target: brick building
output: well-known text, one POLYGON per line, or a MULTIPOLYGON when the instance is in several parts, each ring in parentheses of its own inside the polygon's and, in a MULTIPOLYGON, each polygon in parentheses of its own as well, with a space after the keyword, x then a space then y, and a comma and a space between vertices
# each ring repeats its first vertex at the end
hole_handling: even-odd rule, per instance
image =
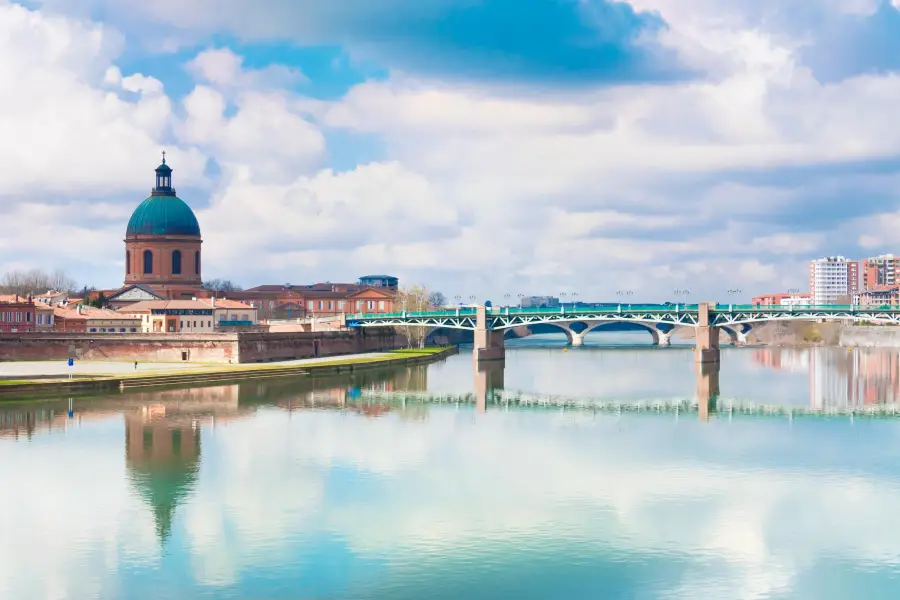
POLYGON ((810 305, 810 295, 798 293, 780 292, 779 293, 765 294, 753 297, 750 303, 754 306, 784 306, 807 307, 810 305))
POLYGON ((0 333, 12 333, 31 332, 35 331, 35 314, 36 308, 33 300, 24 298, 17 296, 0 296, 0 333))
POLYGON ((156 170, 156 184, 151 193, 134 211, 127 226, 125 242, 125 286, 144 285, 159 296, 169 299, 189 299, 203 294, 201 270, 202 265, 201 246, 202 242, 199 224, 193 212, 187 204, 176 195, 176 191, 172 186, 172 170, 166 163, 164 152, 162 163, 156 170))
POLYGON ((341 314, 366 313, 389 313, 395 311, 395 291, 389 287, 372 287, 358 283, 326 283, 306 285, 263 285, 239 292, 228 292, 229 298, 251 304, 259 309, 260 318, 285 319, 337 316, 341 314))

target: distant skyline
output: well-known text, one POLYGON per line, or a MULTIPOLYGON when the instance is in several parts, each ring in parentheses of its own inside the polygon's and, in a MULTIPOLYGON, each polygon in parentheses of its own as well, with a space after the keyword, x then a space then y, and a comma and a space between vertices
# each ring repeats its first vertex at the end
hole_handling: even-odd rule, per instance
POLYGON ((675 289, 691 289, 691 299, 721 299, 737 287, 747 296, 805 287, 809 259, 825 256, 867 257, 900 250, 900 132, 893 117, 900 99, 900 0, 809 0, 798 5, 772 0, 532 0, 382 0, 212 0, 139 2, 135 0, 0 0, 0 109, 0 273, 19 268, 63 268, 80 283, 109 289, 122 285, 124 228, 132 211, 149 193, 161 151, 166 150, 178 194, 195 209, 203 234, 204 276, 251 285, 353 280, 370 273, 388 273, 455 297, 578 293, 579 298, 609 300, 622 288, 641 298, 667 300, 675 289))

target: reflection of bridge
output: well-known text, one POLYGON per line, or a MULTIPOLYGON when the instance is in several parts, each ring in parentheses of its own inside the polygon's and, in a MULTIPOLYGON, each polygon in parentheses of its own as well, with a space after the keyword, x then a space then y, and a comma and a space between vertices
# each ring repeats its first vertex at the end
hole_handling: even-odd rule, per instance
POLYGON ((714 303, 680 305, 613 305, 564 307, 557 308, 469 307, 443 311, 348 315, 345 322, 349 327, 405 326, 470 330, 474 332, 474 353, 477 360, 503 359, 504 339, 510 331, 541 325, 552 325, 565 332, 572 346, 581 346, 587 333, 611 323, 628 323, 646 328, 651 334, 656 345, 668 345, 673 331, 682 327, 693 327, 696 334, 696 361, 701 362, 717 362, 719 358, 719 330, 726 332, 734 343, 745 343, 748 334, 754 325, 767 322, 804 320, 809 321, 859 321, 900 325, 900 308, 893 307, 881 308, 850 305, 799 307, 788 306, 721 305, 714 303))

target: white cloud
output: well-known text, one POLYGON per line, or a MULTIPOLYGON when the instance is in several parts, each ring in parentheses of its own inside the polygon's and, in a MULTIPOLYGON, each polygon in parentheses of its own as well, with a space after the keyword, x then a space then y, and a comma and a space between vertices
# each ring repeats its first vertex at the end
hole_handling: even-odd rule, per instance
POLYGON ((198 78, 214 86, 227 89, 246 89, 257 90, 267 88, 276 88, 293 85, 307 80, 299 70, 289 68, 279 65, 274 65, 261 69, 245 69, 243 65, 243 58, 227 48, 216 48, 202 52, 189 62, 187 66, 188 70, 198 78))

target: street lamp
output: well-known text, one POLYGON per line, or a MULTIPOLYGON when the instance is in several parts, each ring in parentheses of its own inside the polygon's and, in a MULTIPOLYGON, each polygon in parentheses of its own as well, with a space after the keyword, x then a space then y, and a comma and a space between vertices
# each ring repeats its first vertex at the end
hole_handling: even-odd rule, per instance
POLYGON ((504 295, 505 304, 508 308, 509 304, 509 301, 511 297, 511 294, 507 293, 505 294, 504 295))

